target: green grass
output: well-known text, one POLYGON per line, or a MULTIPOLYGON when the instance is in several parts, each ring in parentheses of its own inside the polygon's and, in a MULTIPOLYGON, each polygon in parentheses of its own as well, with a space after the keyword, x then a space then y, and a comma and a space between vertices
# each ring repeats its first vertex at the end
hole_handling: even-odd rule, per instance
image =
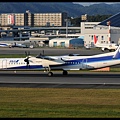
MULTIPOLYGON (((51 88, 14 88, 0 87, 0 118, 120 118, 120 89, 79 89, 51 88)), ((16 57, 14 58, 21 57, 25 57, 25 55, 1 55, 0 57, 3 58, 7 58, 16 57)), ((111 71, 120 71, 120 68, 111 68, 111 71)))
POLYGON ((119 67, 115 68, 116 67, 112 68, 111 66, 110 71, 115 72, 120 72, 120 68, 119 67))
POLYGON ((24 54, 6 54, 8 55, 4 54, 0 54, 0 58, 23 58, 27 56, 24 54))
POLYGON ((120 89, 76 89, 70 88, 72 89, 60 88, 11 88, 1 87, 0 90, 0 118, 119 118, 120 116, 120 89))

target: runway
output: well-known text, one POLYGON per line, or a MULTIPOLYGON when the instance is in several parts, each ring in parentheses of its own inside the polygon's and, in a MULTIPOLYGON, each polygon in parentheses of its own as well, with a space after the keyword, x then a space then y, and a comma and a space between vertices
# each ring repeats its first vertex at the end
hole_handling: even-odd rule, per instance
MULTIPOLYGON (((49 48, 32 48, 34 49, 26 48, 0 48, 0 54, 25 54, 25 51, 30 52, 31 56, 32 54, 37 55, 41 53, 43 53, 43 49, 44 50, 44 54, 47 55, 61 55, 70 54, 73 53, 71 54, 75 53, 73 54, 87 55, 91 55, 103 53, 102 51, 98 49, 94 49, 86 50, 85 48, 75 49, 66 49, 68 48, 64 49, 66 48, 61 49, 49 48)), ((107 50, 106 52, 108 52, 107 50)))
POLYGON ((83 72, 69 72, 69 74, 67 75, 62 75, 62 72, 60 71, 55 71, 53 77, 48 77, 47 74, 42 71, 17 71, 16 73, 13 71, 0 71, 0 87, 27 87, 50 88, 120 88, 120 76, 119 72, 83 72))
MULTIPOLYGON (((0 87, 35 87, 42 88, 40 87, 55 88, 55 87, 62 88, 120 88, 120 74, 116 72, 113 73, 109 72, 91 72, 68 72, 70 73, 66 76, 62 76, 62 71, 59 72, 55 71, 53 77, 48 77, 47 74, 42 71, 17 71, 17 73, 14 73, 14 71, 0 71, 0 87)), ((103 53, 99 50, 95 50, 93 49, 87 50, 83 48, 81 49, 63 49, 45 48, 36 48, 32 49, 28 48, 0 48, 0 54, 25 54, 25 51, 30 51, 30 54, 35 54, 37 55, 43 52, 44 49, 44 55, 63 55, 73 53, 83 55, 90 55, 103 53)), ((118 66, 119 68, 119 65, 118 66)))

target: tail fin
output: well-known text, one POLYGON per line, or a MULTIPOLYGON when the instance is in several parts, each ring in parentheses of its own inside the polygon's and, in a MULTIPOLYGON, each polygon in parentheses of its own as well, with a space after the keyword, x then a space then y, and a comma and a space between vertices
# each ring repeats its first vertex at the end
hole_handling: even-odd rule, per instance
POLYGON ((98 40, 95 34, 94 36, 94 44, 96 44, 98 40))
POLYGON ((113 58, 114 59, 120 58, 120 45, 119 45, 116 50, 114 55, 113 58))

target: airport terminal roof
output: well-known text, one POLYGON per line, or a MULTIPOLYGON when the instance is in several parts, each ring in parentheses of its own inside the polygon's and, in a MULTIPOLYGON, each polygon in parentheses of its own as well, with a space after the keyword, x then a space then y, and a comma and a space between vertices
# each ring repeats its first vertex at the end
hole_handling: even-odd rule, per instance
POLYGON ((103 21, 98 24, 99 25, 109 26, 107 24, 107 22, 111 21, 110 22, 110 26, 116 27, 120 27, 120 12, 116 14, 103 21))

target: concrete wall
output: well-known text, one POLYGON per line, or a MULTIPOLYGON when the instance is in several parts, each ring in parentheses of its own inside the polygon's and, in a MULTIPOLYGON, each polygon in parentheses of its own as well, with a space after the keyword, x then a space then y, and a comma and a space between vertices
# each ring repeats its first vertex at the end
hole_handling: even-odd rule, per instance
POLYGON ((108 34, 98 34, 100 33, 94 34, 95 33, 91 34, 86 34, 84 38, 84 42, 87 44, 91 44, 89 43, 94 42, 94 36, 92 40, 92 36, 96 35, 97 37, 98 35, 98 42, 101 43, 102 43, 103 40, 104 43, 108 43, 109 42, 109 38, 108 34), (103 37, 101 36, 104 36, 104 40, 100 39, 103 37))
POLYGON ((54 47, 54 42, 57 42, 57 46, 61 46, 61 42, 65 42, 65 47, 69 47, 69 42, 71 38, 57 38, 49 40, 49 47, 54 47))

